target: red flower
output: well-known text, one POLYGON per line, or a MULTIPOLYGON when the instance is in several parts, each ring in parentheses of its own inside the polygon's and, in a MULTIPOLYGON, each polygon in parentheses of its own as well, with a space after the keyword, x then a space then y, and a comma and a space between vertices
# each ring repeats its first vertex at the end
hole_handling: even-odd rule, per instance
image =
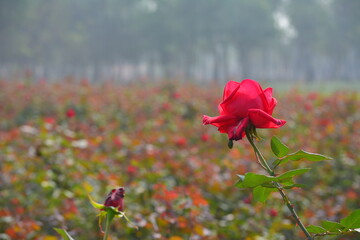
POLYGON ((138 168, 134 166, 131 165, 127 167, 127 173, 131 175, 133 175, 137 173, 138 172, 138 168))
POLYGON ((215 117, 203 116, 203 125, 211 124, 217 127, 221 133, 227 133, 230 140, 241 140, 245 135, 245 128, 251 124, 257 128, 277 128, 283 126, 287 121, 276 119, 271 116, 274 109, 277 103, 276 99, 272 97, 272 88, 268 88, 262 91, 260 84, 255 81, 247 78, 240 83, 232 81, 228 82, 224 89, 223 100, 218 107, 220 114, 220 116, 215 117))
POLYGON ((209 136, 207 133, 205 133, 201 136, 201 140, 204 141, 208 141, 210 137, 209 136))
POLYGON ((119 136, 116 136, 113 140, 114 144, 119 147, 123 146, 122 145, 122 142, 119 136))
POLYGON ((76 111, 73 109, 68 109, 66 113, 66 116, 69 118, 71 118, 75 116, 76 115, 76 111))
POLYGON ((118 208, 119 211, 124 211, 124 203, 125 191, 123 187, 121 187, 117 189, 112 189, 110 193, 108 195, 105 201, 104 205, 108 207, 112 206, 113 207, 118 208))
POLYGON ((270 209, 269 212, 268 212, 271 217, 275 217, 279 214, 278 213, 276 209, 270 209))
POLYGON ((46 117, 45 119, 44 117, 44 122, 51 125, 55 124, 56 120, 55 119, 50 117, 46 117))
POLYGON ((187 143, 187 142, 186 138, 182 137, 177 137, 179 138, 175 138, 175 144, 180 147, 182 147, 186 145, 187 143))

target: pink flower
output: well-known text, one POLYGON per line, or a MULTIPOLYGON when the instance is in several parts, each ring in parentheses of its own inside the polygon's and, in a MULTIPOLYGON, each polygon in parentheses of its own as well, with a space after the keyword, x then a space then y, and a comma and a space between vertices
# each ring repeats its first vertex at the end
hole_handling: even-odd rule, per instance
POLYGON ((272 88, 268 88, 262 91, 260 84, 255 81, 250 79, 246 79, 239 83, 234 81, 228 82, 224 89, 223 100, 218 106, 220 115, 215 117, 203 116, 203 125, 211 124, 217 127, 221 133, 227 133, 230 140, 241 140, 245 135, 245 129, 251 124, 257 128, 277 128, 282 126, 287 122, 284 120, 280 120, 272 117, 272 113, 277 103, 276 99, 272 97, 272 88))

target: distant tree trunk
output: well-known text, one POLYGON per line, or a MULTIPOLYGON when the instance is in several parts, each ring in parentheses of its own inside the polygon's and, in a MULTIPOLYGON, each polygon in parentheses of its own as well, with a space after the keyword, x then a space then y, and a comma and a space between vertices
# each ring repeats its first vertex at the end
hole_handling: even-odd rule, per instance
POLYGON ((186 80, 190 80, 190 79, 194 78, 194 71, 193 71, 195 63, 196 63, 195 56, 196 55, 192 53, 191 49, 187 50, 189 51, 186 51, 184 55, 185 55, 184 71, 186 80))
POLYGON ((225 81, 228 81, 229 79, 229 60, 230 62, 229 55, 229 47, 225 42, 222 46, 222 51, 223 67, 223 77, 225 81))
POLYGON ((303 54, 304 54, 302 60, 304 64, 305 81, 310 82, 314 82, 315 78, 315 71, 313 63, 313 57, 315 57, 311 53, 309 49, 304 49, 303 54))
POLYGON ((301 79, 307 82, 313 82, 315 76, 313 62, 313 57, 314 57, 310 50, 308 46, 302 44, 298 46, 297 63, 295 67, 299 70, 299 76, 302 76, 301 79))
POLYGON ((244 48, 245 47, 239 47, 238 50, 238 57, 241 70, 241 77, 242 79, 251 78, 250 74, 251 74, 250 58, 249 60, 250 55, 249 50, 244 48))
POLYGON ((216 43, 213 48, 213 80, 217 83, 219 83, 220 79, 220 57, 218 49, 216 43))

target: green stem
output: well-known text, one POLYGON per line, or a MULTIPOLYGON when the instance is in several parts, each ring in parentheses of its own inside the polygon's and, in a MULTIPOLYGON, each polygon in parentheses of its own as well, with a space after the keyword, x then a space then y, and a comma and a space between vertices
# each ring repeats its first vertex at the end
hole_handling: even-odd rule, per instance
POLYGON ((252 146, 254 150, 258 160, 261 166, 272 176, 274 176, 274 172, 270 167, 264 158, 259 150, 255 144, 251 135, 247 128, 245 131, 248 140, 252 146))
POLYGON ((106 216, 106 220, 105 233, 103 239, 103 240, 107 240, 109 233, 110 227, 112 220, 114 217, 113 215, 108 212, 106 216))
POLYGON ((294 206, 290 201, 283 189, 281 185, 278 183, 276 183, 276 186, 282 197, 284 201, 294 218, 297 223, 306 236, 308 240, 313 240, 313 238, 307 230, 298 216, 294 208, 294 206))
MULTIPOLYGON (((277 182, 275 182, 275 186, 280 193, 284 201, 294 218, 296 222, 306 236, 308 240, 312 240, 314 239, 307 230, 298 216, 295 210, 293 205, 284 191, 283 187, 277 182)), ((260 164, 271 176, 275 176, 274 170, 270 168, 270 167, 258 148, 257 147, 254 142, 251 134, 248 129, 245 130, 247 138, 252 146, 254 150, 258 160, 260 164)))

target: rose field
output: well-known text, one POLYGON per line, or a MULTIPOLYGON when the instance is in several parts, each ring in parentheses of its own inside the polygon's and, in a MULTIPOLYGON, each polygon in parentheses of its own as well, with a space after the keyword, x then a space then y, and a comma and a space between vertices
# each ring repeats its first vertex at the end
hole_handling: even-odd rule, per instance
MULTIPOLYGON (((273 193, 266 203, 254 202, 252 192, 234 187, 239 175, 249 172, 263 173, 247 140, 234 141, 233 149, 228 148, 227 134, 220 134, 215 127, 203 126, 202 115, 217 116, 224 85, 168 81, 154 83, 142 82, 122 84, 110 82, 96 83, 68 78, 55 83, 43 80, 35 81, 20 78, 15 81, 0 80, 0 239, 24 239, 51 240, 62 239, 54 228, 66 229, 74 239, 87 240, 101 239, 103 235, 101 231, 98 217, 99 211, 90 204, 89 197, 102 204, 110 190, 121 186, 125 188, 124 209, 126 215, 138 228, 119 218, 113 223, 109 239, 213 240, 222 239, 270 240, 305 239, 285 205, 279 193, 273 193)), ((323 88, 302 89, 290 88, 286 90, 271 82, 261 83, 265 87, 274 87, 273 96, 279 101, 272 116, 286 120, 286 125, 276 129, 258 129, 258 133, 263 139, 257 143, 269 160, 276 160, 276 156, 271 152, 269 141, 274 134, 292 150, 300 149, 329 156, 333 159, 319 162, 295 161, 277 167, 280 174, 292 168, 312 168, 309 172, 296 178, 296 182, 307 186, 286 191, 305 225, 318 225, 322 220, 338 221, 360 206, 360 91, 342 90, 322 92, 323 88)), ((338 237, 328 236, 321 239, 360 239, 355 233, 338 237)))

